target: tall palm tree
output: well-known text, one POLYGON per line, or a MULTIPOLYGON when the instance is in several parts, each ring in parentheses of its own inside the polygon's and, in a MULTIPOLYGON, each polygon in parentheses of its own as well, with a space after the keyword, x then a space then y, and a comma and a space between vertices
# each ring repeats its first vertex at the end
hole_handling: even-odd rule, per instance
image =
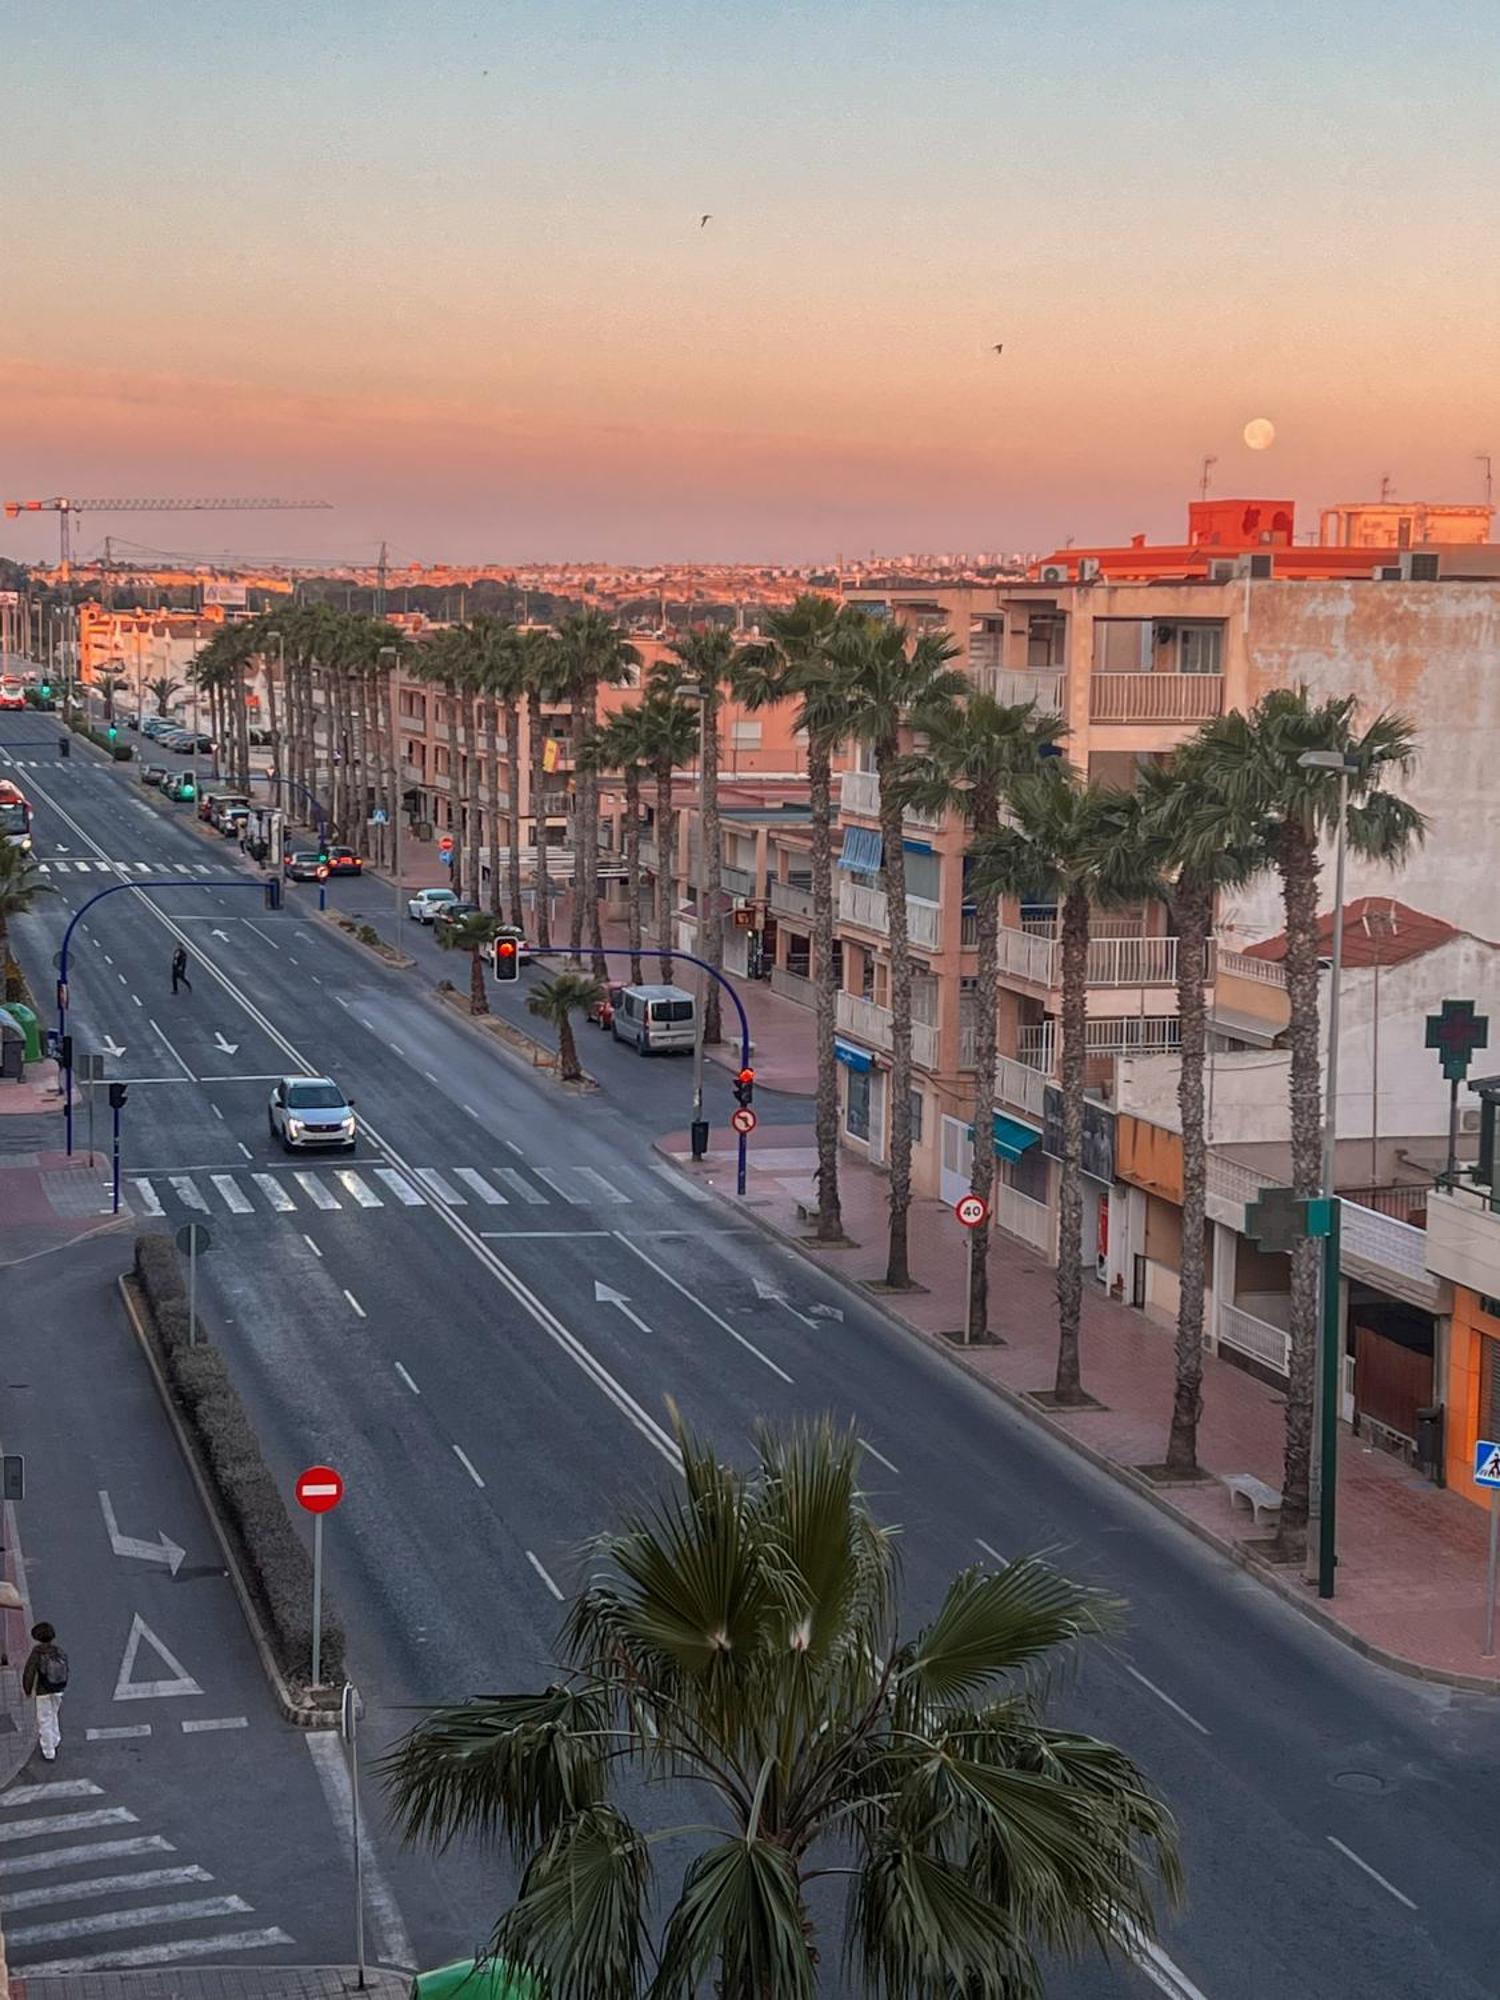
POLYGON ((583 1075, 572 1024, 572 1016, 597 1004, 604 997, 605 987, 590 974, 569 968, 563 968, 529 993, 526 1004, 528 1012, 554 1026, 558 1036, 560 1079, 565 1082, 579 1082, 583 1075))
POLYGON ((806 739, 809 787, 812 896, 811 968, 814 998, 816 1073, 815 1124, 818 1203, 815 1238, 820 1244, 844 1244, 839 1184, 838 1067, 835 1052, 837 1013, 832 837, 834 821, 832 759, 847 734, 844 692, 829 662, 829 643, 841 620, 857 614, 841 611, 832 598, 805 592, 789 608, 769 614, 766 642, 742 649, 735 662, 734 693, 752 713, 792 700, 797 704, 797 726, 806 739))
POLYGON ((809 1898, 822 1876, 849 1878, 843 1945, 853 1987, 873 1995, 1040 1996, 1043 1957, 1064 1960, 1154 1932, 1153 1894, 1180 1889, 1174 1821, 1120 1749, 1047 1721, 1047 1698, 1062 1666, 1112 1627, 1116 1607, 1032 1557, 957 1573, 926 1626, 902 1629, 894 1533, 875 1519, 861 1491, 861 1442, 824 1421, 778 1435, 761 1432, 752 1470, 717 1460, 678 1424, 685 1478, 592 1544, 588 1576, 566 1609, 560 1666, 545 1688, 478 1697, 429 1710, 385 1761, 384 1776, 405 1837, 438 1845, 474 1833, 511 1851, 521 1888, 492 1930, 491 1950, 532 1975, 552 2000, 643 2000, 711 1991, 723 2000, 816 2000, 825 1953, 809 1898), (668 1774, 693 1781, 692 1849, 675 1880, 660 1876, 663 1837, 626 1816, 668 1774))
MULTIPOLYGON (((1301 688, 1272 690, 1248 714, 1232 713, 1205 727, 1201 737, 1206 776, 1220 796, 1221 831, 1248 842, 1263 834, 1281 884, 1286 936, 1285 968, 1289 1006, 1291 1145, 1294 1195, 1316 1197, 1321 1187, 1322 1093, 1319 1066, 1318 955, 1319 843, 1337 834, 1339 780, 1337 769, 1304 768, 1298 760, 1308 752, 1332 753, 1351 761, 1346 839, 1355 856, 1390 867, 1399 866, 1425 835, 1426 821, 1415 807, 1386 788, 1414 764, 1417 738, 1412 722, 1397 713, 1380 713, 1362 730, 1358 725, 1358 700, 1352 695, 1316 702, 1301 688)), ((1290 1349, 1279 1539, 1284 1556, 1299 1558, 1305 1545, 1309 1501, 1320 1257, 1316 1240, 1302 1239, 1291 1256, 1290 1349)))
POLYGON ((550 877, 546 833, 546 736, 542 704, 558 699, 563 684, 556 634, 540 628, 523 628, 519 640, 522 656, 521 678, 525 693, 529 747, 529 790, 533 829, 534 874, 537 942, 541 948, 550 948, 550 877))
POLYGON ((0 838, 0 995, 7 995, 10 963, 9 925, 12 918, 29 913, 38 896, 54 892, 49 884, 42 880, 38 868, 31 855, 7 840, 0 838))
POLYGON ((655 779, 655 832, 657 852, 655 928, 660 952, 658 979, 669 984, 672 978, 672 925, 677 824, 672 795, 673 772, 686 766, 696 752, 699 734, 698 704, 689 703, 659 685, 651 689, 639 706, 643 745, 655 779))
MULTIPOLYGON (((912 718, 925 737, 925 748, 910 760, 904 780, 906 797, 930 814, 956 810, 966 819, 972 841, 982 842, 998 834, 1009 793, 1017 777, 1040 768, 1041 754, 1066 734, 1061 716, 1038 713, 1033 703, 1006 707, 991 695, 971 689, 961 705, 949 702, 912 718)), ((991 1134, 995 1091, 999 937, 1001 896, 993 882, 976 900, 975 1077, 971 1190, 992 1212, 995 1160, 991 1134)), ((969 1266, 970 1303, 965 1327, 983 1333, 988 1329, 988 1281, 990 1232, 987 1226, 974 1233, 969 1266)))
POLYGON ((640 845, 641 783, 650 763, 649 721, 639 702, 618 710, 597 734, 591 750, 601 772, 619 772, 624 788, 624 856, 627 880, 627 936, 631 956, 630 975, 632 983, 642 983, 642 935, 640 845))
POLYGON ((456 626, 437 631, 416 658, 418 674, 439 688, 446 705, 450 820, 447 829, 453 841, 450 880, 457 886, 463 881, 463 863, 469 830, 465 827, 464 796, 459 729, 459 715, 473 658, 466 629, 456 626))
POLYGON ((1063 1147, 1059 1195, 1059 1246, 1056 1283, 1059 1336, 1054 1395, 1060 1405, 1083 1402, 1079 1340, 1082 1294, 1082 1143, 1086 1070, 1086 1004, 1091 908, 1138 902, 1155 879, 1150 857, 1128 838, 1131 795, 1117 788, 1083 780, 1062 758, 1051 758, 1035 773, 1019 778, 1010 788, 1010 823, 975 845, 970 889, 977 895, 1015 895, 1060 905, 1063 1147))
POLYGON ((892 1062, 889 1085, 889 1240, 886 1285, 899 1290, 911 1286, 908 1229, 911 1193, 912 973, 906 900, 901 777, 904 733, 913 712, 930 713, 958 700, 968 687, 964 677, 946 666, 957 653, 946 633, 923 633, 912 639, 902 628, 886 620, 864 617, 842 620, 829 640, 828 653, 835 678, 845 690, 848 735, 870 749, 880 784, 880 817, 890 937, 892 1062))
POLYGON ((519 745, 520 737, 520 707, 526 696, 526 650, 516 626, 505 620, 484 613, 473 621, 481 646, 481 683, 488 705, 488 739, 492 861, 490 905, 495 913, 501 908, 498 850, 500 843, 500 799, 498 730, 503 726, 508 777, 505 793, 505 836, 510 922, 523 927, 519 745))
MULTIPOLYGON (((699 701, 701 713, 701 819, 699 834, 703 843, 702 898, 698 929, 698 952, 714 970, 722 975, 724 947, 722 896, 722 836, 719 805, 719 714, 725 690, 732 685, 736 647, 733 634, 726 626, 712 625, 691 632, 669 649, 699 701)), ((721 990, 716 978, 705 979, 703 1040, 712 1044, 721 1041, 721 990)))
POLYGON ((97 685, 104 707, 104 717, 106 725, 112 724, 114 720, 116 697, 128 687, 125 678, 105 674, 98 680, 97 685))
POLYGON ((493 943, 500 927, 490 913, 474 910, 455 923, 437 923, 434 927, 436 940, 441 948, 467 952, 470 957, 470 1015, 484 1015, 490 1012, 484 978, 483 955, 493 943))
POLYGON ((575 958, 581 954, 585 920, 589 928, 596 978, 605 976, 599 898, 597 772, 578 762, 579 753, 585 751, 596 729, 599 687, 626 683, 640 656, 609 616, 586 609, 563 620, 557 630, 558 653, 573 707, 575 776, 574 836, 575 840, 573 900, 570 918, 570 945, 575 958))
POLYGON ((171 697, 179 691, 181 684, 167 675, 152 679, 147 685, 148 689, 156 704, 156 715, 161 718, 167 717, 170 711, 171 697))

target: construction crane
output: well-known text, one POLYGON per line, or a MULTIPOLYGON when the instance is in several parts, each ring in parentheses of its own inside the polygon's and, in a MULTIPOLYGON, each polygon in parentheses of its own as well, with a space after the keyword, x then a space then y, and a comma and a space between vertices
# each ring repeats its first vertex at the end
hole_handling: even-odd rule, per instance
POLYGON ((53 497, 34 500, 4 501, 4 515, 10 520, 27 513, 56 512, 59 518, 60 542, 60 567, 64 583, 70 580, 72 555, 72 519, 87 513, 222 511, 330 510, 332 503, 322 500, 285 500, 273 498, 208 498, 162 499, 140 498, 88 499, 53 497))

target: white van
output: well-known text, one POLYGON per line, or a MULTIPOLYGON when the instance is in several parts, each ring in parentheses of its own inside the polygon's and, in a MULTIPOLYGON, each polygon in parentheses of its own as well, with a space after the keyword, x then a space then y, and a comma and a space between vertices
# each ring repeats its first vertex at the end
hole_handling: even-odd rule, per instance
POLYGON ((644 984, 624 987, 614 1013, 612 1031, 614 1040, 634 1044, 641 1056, 667 1051, 690 1051, 694 1045, 696 1028, 696 1003, 690 992, 670 984, 644 984))

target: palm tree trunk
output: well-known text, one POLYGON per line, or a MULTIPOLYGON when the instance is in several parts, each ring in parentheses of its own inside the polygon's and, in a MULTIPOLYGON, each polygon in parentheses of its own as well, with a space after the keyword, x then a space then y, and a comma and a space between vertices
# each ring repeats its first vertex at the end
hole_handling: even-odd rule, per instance
POLYGON ((559 1059, 561 1081, 580 1081, 582 1072, 570 1015, 564 1011, 558 1022, 559 1059))
POLYGON ((488 811, 486 820, 490 859, 490 875, 487 905, 490 912, 498 918, 503 914, 501 874, 499 858, 501 844, 500 799, 499 705, 492 697, 485 701, 484 710, 487 729, 488 811))
POLYGON ((519 708, 515 701, 505 704, 505 728, 507 744, 507 818, 508 878, 511 923, 519 928, 524 926, 522 898, 522 876, 520 846, 521 817, 520 813, 519 708))
POLYGON ((597 851, 590 824, 593 775, 581 753, 592 732, 592 715, 594 704, 594 683, 586 677, 577 686, 573 701, 574 835, 573 889, 570 917, 570 949, 573 959, 581 963, 585 916, 588 898, 590 849, 597 851))
POLYGON ((889 1079, 889 1240, 886 1285, 894 1290, 911 1287, 908 1237, 911 1179, 912 981, 905 884, 902 807, 896 784, 897 743, 890 741, 877 745, 875 761, 881 788, 880 812, 890 939, 892 1063, 889 1079))
POLYGON ((632 762, 627 762, 624 771, 625 799, 625 849, 628 890, 628 939, 631 956, 631 981, 636 984, 642 983, 642 925, 640 895, 640 769, 632 762))
POLYGON ((813 921, 813 965, 816 1067, 815 1131, 817 1155, 818 1212, 815 1235, 820 1244, 841 1244, 846 1240, 842 1221, 839 1182, 838 1068, 835 1054, 837 989, 835 981, 832 860, 832 793, 830 745, 810 733, 807 751, 811 816, 811 858, 813 921))
POLYGON ((662 983, 670 983, 672 978, 672 958, 671 919, 676 827, 672 803, 672 766, 670 754, 656 759, 656 833, 658 860, 656 879, 655 916, 659 948, 664 955, 659 962, 660 969, 657 976, 662 983))
POLYGON ((453 839, 449 880, 457 887, 462 881, 462 867, 464 844, 458 714, 459 692, 456 682, 448 681, 443 684, 447 705, 447 724, 449 763, 449 798, 450 820, 448 830, 453 839))
MULTIPOLYGON (((987 1216, 992 1212, 995 1177, 994 1125, 1000 900, 997 894, 989 894, 979 900, 976 922, 978 950, 976 984, 974 1133, 971 1172, 971 1191, 984 1203, 987 1216)), ((989 1262, 991 1231, 988 1221, 970 1233, 969 1264, 969 1306, 964 1338, 987 1339, 989 1331, 989 1262)), ((998 810, 992 787, 975 787, 972 821, 977 834, 989 834, 998 828, 998 810)))
POLYGON ((246 668, 243 664, 236 669, 235 689, 236 703, 236 725, 235 732, 237 777, 240 789, 248 793, 250 763, 248 709, 247 695, 248 691, 246 668))
POLYGON ((472 1015, 488 1014, 489 1010, 484 976, 482 954, 477 949, 470 952, 471 966, 470 1011, 472 1015))
MULTIPOLYGON (((700 835, 705 844, 702 871, 705 907, 699 911, 699 950, 709 965, 722 974, 724 950, 724 928, 722 907, 722 851, 719 800, 719 748, 718 737, 719 699, 717 687, 705 687, 706 697, 702 706, 701 751, 702 811, 700 835)), ((705 980, 704 1042, 717 1043, 722 1040, 721 1013, 721 987, 716 979, 705 980)))
POLYGON ((350 697, 351 739, 351 780, 350 829, 346 837, 352 846, 361 851, 369 815, 368 756, 367 718, 368 714, 369 680, 367 672, 362 669, 351 675, 350 697), (358 702, 357 711, 354 705, 356 697, 358 702))
POLYGON ((1178 1092, 1183 1154, 1183 1189, 1180 1288, 1176 1336, 1174 1398, 1165 1462, 1168 1472, 1183 1476, 1197 1475, 1197 1431, 1202 1412, 1202 1370, 1205 1270, 1206 1146, 1204 1072, 1205 1068, 1207 951, 1213 912, 1213 889, 1189 876, 1183 878, 1173 899, 1178 929, 1177 989, 1181 1047, 1178 1092))
POLYGON ((551 949, 549 878, 547 871, 546 836, 546 817, 544 809, 545 747, 540 692, 535 688, 530 688, 527 697, 530 773, 530 803, 533 822, 534 848, 534 889, 537 943, 540 948, 551 949))
POLYGON ((1059 1404, 1076 1404, 1083 1400, 1080 1362, 1082 1193, 1082 1142, 1085 1075, 1085 1030, 1090 911, 1086 891, 1070 889, 1062 911, 1062 1035, 1063 1150, 1059 1206, 1059 1243, 1056 1288, 1059 1324, 1059 1339, 1054 1394, 1059 1404))
MULTIPOLYGON (((1304 1200, 1319 1195, 1321 1180, 1321 1088, 1319 1042, 1317 904, 1318 859, 1315 845, 1301 825, 1289 821, 1282 829, 1277 859, 1283 892, 1287 944, 1285 964, 1289 1009, 1291 1143, 1293 1193, 1304 1200)), ((1290 1259, 1290 1351, 1285 1423, 1282 1504, 1278 1533, 1278 1554, 1294 1561, 1304 1554, 1309 1510, 1315 1373, 1318 1333, 1320 1246, 1314 1238, 1300 1239, 1290 1259)))
POLYGON ((467 881, 467 898, 477 906, 482 902, 481 869, 484 822, 481 803, 483 777, 476 700, 473 692, 466 692, 464 707, 464 733, 467 750, 465 782, 466 815, 469 832, 467 881))

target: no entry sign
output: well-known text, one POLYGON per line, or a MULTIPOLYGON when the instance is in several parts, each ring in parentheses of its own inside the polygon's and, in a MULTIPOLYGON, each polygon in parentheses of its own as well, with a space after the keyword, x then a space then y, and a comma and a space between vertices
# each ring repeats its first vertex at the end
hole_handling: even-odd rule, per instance
POLYGON ((314 1466, 305 1470, 298 1476, 295 1486, 295 1495, 298 1502, 305 1510, 316 1515, 330 1511, 337 1506, 343 1497, 344 1489, 342 1478, 332 1467, 314 1466))
POLYGON ((988 1208, 982 1199, 971 1193, 960 1198, 954 1207, 954 1212, 959 1222, 968 1229, 976 1229, 983 1225, 988 1218, 988 1208))

